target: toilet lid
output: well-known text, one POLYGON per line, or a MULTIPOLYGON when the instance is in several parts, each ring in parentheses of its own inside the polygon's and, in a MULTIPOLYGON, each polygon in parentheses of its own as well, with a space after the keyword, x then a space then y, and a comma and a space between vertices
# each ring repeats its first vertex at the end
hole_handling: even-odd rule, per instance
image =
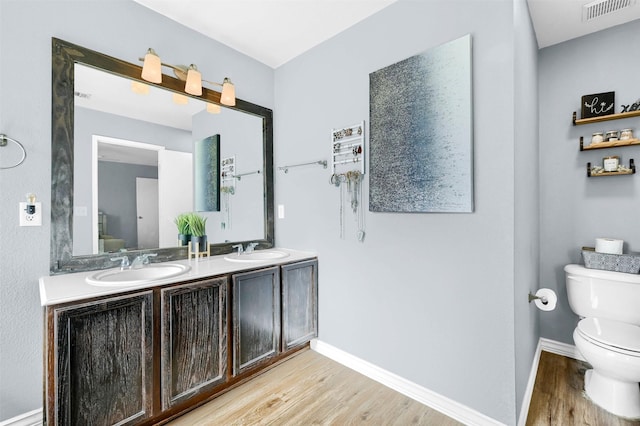
POLYGON ((586 318, 578 322, 578 331, 586 337, 603 344, 627 351, 636 352, 640 353, 640 327, 632 324, 624 323, 605 319, 593 318, 586 318))

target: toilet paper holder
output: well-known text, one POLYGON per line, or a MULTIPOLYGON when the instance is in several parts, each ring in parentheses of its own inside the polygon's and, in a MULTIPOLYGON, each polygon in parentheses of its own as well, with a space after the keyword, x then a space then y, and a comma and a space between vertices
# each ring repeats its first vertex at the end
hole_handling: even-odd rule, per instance
POLYGON ((531 293, 532 292, 529 292, 528 297, 528 302, 530 303, 535 300, 541 300, 544 305, 545 303, 545 306, 548 302, 547 298, 544 296, 541 297, 531 293))

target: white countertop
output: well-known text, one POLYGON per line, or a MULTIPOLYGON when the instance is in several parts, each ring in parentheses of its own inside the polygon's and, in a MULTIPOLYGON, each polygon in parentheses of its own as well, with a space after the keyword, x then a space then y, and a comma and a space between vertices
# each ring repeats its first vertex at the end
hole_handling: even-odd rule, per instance
POLYGON ((97 272, 91 271, 51 276, 44 276, 39 279, 41 305, 45 306, 109 295, 136 290, 150 289, 159 286, 179 282, 221 275, 271 266, 295 262, 316 257, 317 253, 313 252, 278 248, 273 250, 285 252, 290 255, 280 259, 251 262, 232 262, 224 259, 225 255, 220 255, 195 259, 187 259, 168 262, 174 264, 182 264, 190 266, 190 270, 180 275, 160 280, 156 280, 150 283, 125 286, 97 286, 88 284, 85 279, 97 272))

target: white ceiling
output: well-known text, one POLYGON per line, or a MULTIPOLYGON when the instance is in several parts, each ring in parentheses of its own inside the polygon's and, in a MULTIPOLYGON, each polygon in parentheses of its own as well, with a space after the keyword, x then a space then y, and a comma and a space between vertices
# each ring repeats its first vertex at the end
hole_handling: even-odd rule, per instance
MULTIPOLYGON (((633 0, 628 1, 633 5, 588 21, 583 21, 583 6, 594 2, 590 0, 527 0, 539 47, 543 48, 605 29, 638 19, 640 19, 640 2, 633 0)), ((610 3, 623 3, 628 0, 611 0, 610 3)))
MULTIPOLYGON (((398 0, 135 0, 136 2, 272 67, 276 68, 398 0)), ((582 6, 593 0, 527 0, 539 46, 542 48, 640 18, 640 1, 631 0, 635 5, 588 22, 582 21, 582 6)), ((608 0, 614 2, 628 0, 608 0)))
POLYGON ((140 4, 251 57, 271 67, 276 68, 398 0, 134 0, 140 4))

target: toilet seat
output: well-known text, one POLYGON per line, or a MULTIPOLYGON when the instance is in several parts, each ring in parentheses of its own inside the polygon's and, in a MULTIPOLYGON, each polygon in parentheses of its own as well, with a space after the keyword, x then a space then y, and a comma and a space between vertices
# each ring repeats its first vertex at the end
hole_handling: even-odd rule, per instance
POLYGON ((576 331, 587 340, 596 345, 615 352, 626 355, 636 357, 640 357, 640 326, 599 318, 586 318, 579 321, 576 331))

